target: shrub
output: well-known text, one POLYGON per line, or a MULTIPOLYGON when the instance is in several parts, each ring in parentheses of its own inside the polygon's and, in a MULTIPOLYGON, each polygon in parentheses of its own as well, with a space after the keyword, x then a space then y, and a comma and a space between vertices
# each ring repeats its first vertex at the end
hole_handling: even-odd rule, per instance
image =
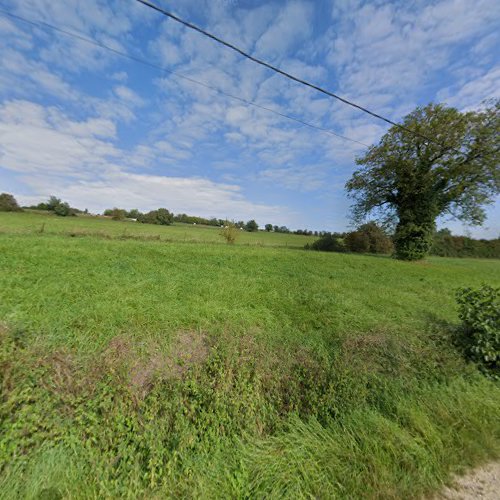
POLYGON ((219 234, 225 239, 228 244, 234 244, 239 234, 239 231, 237 227, 234 223, 228 222, 226 221, 219 234))
POLYGON ((334 234, 328 233, 323 235, 317 240, 310 245, 307 243, 306 248, 310 248, 314 250, 320 251, 337 252, 345 252, 345 248, 343 242, 339 237, 334 234))
POLYGON ((137 219, 136 220, 140 218, 142 214, 138 209, 131 209, 131 210, 127 212, 126 217, 133 219, 137 219))
POLYGON ((120 221, 125 219, 126 217, 126 211, 123 209, 121 209, 114 207, 109 214, 112 218, 113 220, 117 220, 120 221))
POLYGON ((1 193, 0 196, 0 211, 8 212, 21 211, 22 211, 16 200, 12 194, 6 193, 1 193))
POLYGON ((44 206, 46 210, 53 211, 55 211, 55 208, 62 203, 62 200, 52 195, 46 203, 42 203, 39 205, 40 207, 44 206))
POLYGON ((75 215, 75 211, 71 208, 69 204, 65 202, 60 202, 60 203, 56 205, 53 209, 54 213, 59 216, 73 216, 75 215))
POLYGON ((383 229, 374 222, 369 222, 362 225, 356 230, 347 234, 344 241, 346 249, 351 252, 360 253, 385 254, 392 253, 393 249, 392 240, 383 229))
POLYGON ((345 245, 348 251, 358 253, 370 253, 370 241, 369 237, 366 233, 359 231, 354 231, 347 234, 345 240, 345 245))
POLYGON ((459 316, 462 322, 461 332, 464 350, 467 357, 478 364, 487 375, 500 380, 500 288, 494 288, 484 284, 480 289, 463 288, 457 291, 457 301, 459 305, 459 316))

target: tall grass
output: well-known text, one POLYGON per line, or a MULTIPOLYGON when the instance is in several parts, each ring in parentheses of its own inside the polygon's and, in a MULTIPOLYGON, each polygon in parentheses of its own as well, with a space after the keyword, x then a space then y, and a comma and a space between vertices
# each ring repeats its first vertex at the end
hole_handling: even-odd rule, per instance
POLYGON ((403 498, 427 495, 449 479, 451 473, 500 453, 500 386, 484 378, 453 346, 453 329, 458 320, 453 291, 460 286, 500 285, 499 262, 433 258, 418 264, 366 256, 314 253, 281 248, 124 238, 83 235, 71 238, 63 230, 51 231, 49 220, 43 233, 15 227, 0 236, 0 498, 164 498, 168 497, 241 498, 403 498))

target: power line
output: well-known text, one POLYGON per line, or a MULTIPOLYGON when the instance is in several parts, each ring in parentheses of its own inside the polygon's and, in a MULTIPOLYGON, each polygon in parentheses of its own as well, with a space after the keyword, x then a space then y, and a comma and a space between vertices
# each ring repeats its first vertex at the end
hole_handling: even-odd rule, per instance
POLYGON ((144 59, 129 54, 113 48, 98 41, 64 29, 43 21, 36 21, 30 20, 16 14, 0 9, 0 14, 31 25, 40 28, 47 28, 89 44, 93 45, 135 62, 172 75, 176 77, 211 90, 217 93, 238 101, 250 106, 266 111, 308 127, 327 133, 331 135, 360 145, 366 147, 371 147, 360 141, 337 133, 327 128, 312 124, 297 118, 267 107, 250 100, 237 96, 219 89, 211 85, 173 71, 144 59))
POLYGON ((135 0, 138 2, 183 25, 217 42, 238 53, 242 56, 279 74, 289 79, 311 88, 330 97, 334 98, 348 105, 358 109, 376 118, 426 140, 438 144, 443 147, 445 146, 434 139, 428 137, 420 132, 410 129, 368 109, 344 98, 332 92, 293 75, 281 69, 253 56, 234 45, 226 41, 191 23, 184 20, 170 12, 146 0, 135 0))

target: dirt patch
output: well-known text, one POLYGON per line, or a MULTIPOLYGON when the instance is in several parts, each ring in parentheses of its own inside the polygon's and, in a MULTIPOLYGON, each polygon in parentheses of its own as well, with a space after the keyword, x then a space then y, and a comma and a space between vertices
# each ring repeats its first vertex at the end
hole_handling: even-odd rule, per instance
POLYGON ((50 376, 40 381, 41 385, 48 389, 60 391, 64 389, 66 392, 77 393, 83 380, 75 376, 77 368, 72 356, 67 352, 61 350, 50 353, 42 357, 39 362, 40 366, 50 367, 50 376))
POLYGON ((401 339, 397 339, 381 332, 374 332, 350 337, 344 340, 341 351, 342 359, 347 365, 362 373, 400 373, 406 371, 407 367, 408 359, 411 349, 401 339))
POLYGON ((182 331, 175 338, 168 353, 161 352, 156 348, 151 348, 145 358, 134 362, 130 365, 129 374, 129 382, 134 391, 143 396, 149 391, 155 380, 162 379, 182 379, 190 369, 196 368, 204 363, 208 357, 210 349, 207 343, 206 336, 202 332, 182 331))
POLYGON ((492 500, 498 500, 500 497, 500 462, 495 462, 475 469, 463 476, 457 477, 453 485, 444 489, 435 499, 438 500, 473 500, 477 499, 492 500))

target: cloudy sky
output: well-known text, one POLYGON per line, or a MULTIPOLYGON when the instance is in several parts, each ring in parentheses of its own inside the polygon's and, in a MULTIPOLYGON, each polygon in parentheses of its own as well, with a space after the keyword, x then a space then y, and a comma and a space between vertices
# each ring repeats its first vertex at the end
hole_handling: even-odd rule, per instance
MULTIPOLYGON (((298 228, 341 230, 348 228, 349 202, 342 187, 355 169, 354 159, 365 148, 225 95, 230 94, 367 144, 375 143, 386 130, 384 123, 262 68, 229 50, 131 0, 0 0, 0 8, 38 23, 48 23, 171 71, 161 71, 45 27, 29 25, 0 13, 0 191, 13 192, 23 204, 37 202, 54 193, 78 207, 96 211, 115 206, 145 210, 163 206, 175 212, 258 221, 298 228)), ((485 98, 500 97, 500 4, 497 0, 373 1, 349 0, 155 0, 159 4, 265 60, 397 121, 419 104, 440 100, 464 110, 478 106, 485 98)), ((496 237, 500 232, 500 202, 488 209, 489 218, 483 228, 470 230, 474 236, 496 237)), ((468 230, 459 223, 444 223, 459 234, 468 230)))

